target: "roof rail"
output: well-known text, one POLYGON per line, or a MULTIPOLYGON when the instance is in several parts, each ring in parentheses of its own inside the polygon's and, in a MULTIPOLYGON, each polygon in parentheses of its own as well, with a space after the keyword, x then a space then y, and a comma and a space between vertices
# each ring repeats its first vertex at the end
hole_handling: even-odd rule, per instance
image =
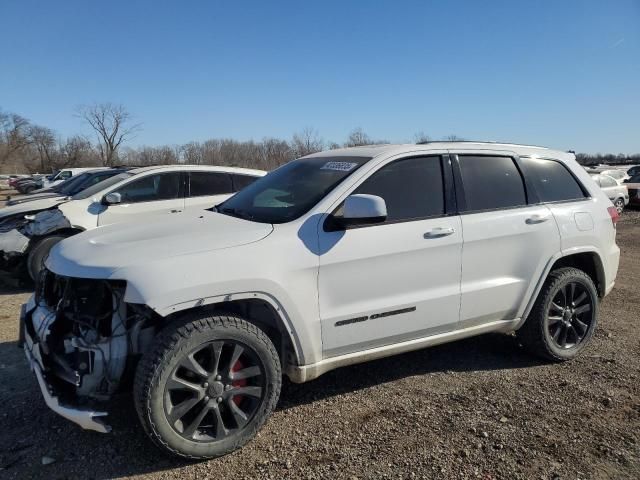
POLYGON ((548 148, 543 146, 525 144, 521 144, 509 142, 489 141, 462 140, 430 140, 428 141, 424 141, 416 142, 417 145, 433 144, 444 143, 472 143, 476 144, 499 145, 509 145, 525 147, 540 148, 548 148))

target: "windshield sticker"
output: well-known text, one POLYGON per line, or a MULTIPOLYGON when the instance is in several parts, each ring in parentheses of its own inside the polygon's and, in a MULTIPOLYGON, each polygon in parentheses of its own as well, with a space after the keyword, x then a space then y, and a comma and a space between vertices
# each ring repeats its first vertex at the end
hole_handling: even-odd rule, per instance
POLYGON ((339 162, 334 161, 330 162, 327 162, 319 169, 324 170, 328 170, 343 171, 347 172, 352 170, 353 168, 357 166, 357 163, 347 162, 339 162))

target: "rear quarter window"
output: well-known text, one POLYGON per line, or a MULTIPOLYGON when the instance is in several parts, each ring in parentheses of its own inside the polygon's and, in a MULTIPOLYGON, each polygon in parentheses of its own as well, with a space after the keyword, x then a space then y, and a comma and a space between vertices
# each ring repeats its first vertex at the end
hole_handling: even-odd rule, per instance
POLYGON ((521 158, 521 161, 524 166, 528 179, 532 182, 541 202, 551 202, 577 200, 587 197, 583 188, 565 166, 560 162, 553 160, 525 158, 521 158))

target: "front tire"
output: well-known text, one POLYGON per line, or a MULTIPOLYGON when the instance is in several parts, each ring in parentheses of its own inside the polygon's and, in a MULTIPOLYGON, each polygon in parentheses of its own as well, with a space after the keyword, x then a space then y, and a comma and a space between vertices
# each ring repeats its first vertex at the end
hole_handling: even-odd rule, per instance
POLYGON ((252 439, 272 412, 279 398, 282 378, 279 356, 269 337, 259 328, 243 319, 232 316, 217 316, 201 313, 183 318, 166 327, 156 338, 152 347, 144 356, 137 368, 134 384, 135 406, 144 429, 153 442, 167 453, 189 459, 205 459, 218 457, 236 450, 252 439))
POLYGON ((38 279, 40 273, 44 267, 44 264, 52 248, 58 243, 68 237, 59 235, 52 235, 41 239, 31 248, 27 256, 27 270, 29 275, 34 282, 38 279))
POLYGON ((597 325, 598 315, 598 294, 592 279, 584 272, 575 268, 568 267, 553 270, 546 280, 530 314, 523 326, 515 333, 523 346, 535 355, 554 361, 565 361, 574 358, 585 348, 591 339, 597 325))

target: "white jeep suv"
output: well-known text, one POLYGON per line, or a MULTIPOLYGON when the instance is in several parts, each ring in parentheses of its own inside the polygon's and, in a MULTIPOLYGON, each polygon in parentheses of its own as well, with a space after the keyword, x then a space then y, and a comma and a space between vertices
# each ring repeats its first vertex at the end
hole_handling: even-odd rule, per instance
POLYGON ((154 442, 168 452, 191 459, 218 457, 241 446, 256 433, 277 404, 283 373, 295 382, 305 382, 335 368, 489 332, 516 332, 522 346, 552 361, 571 360, 589 343, 597 324, 598 302, 613 288, 620 254, 615 242, 617 211, 571 154, 536 147, 480 143, 431 143, 423 145, 392 145, 333 150, 295 160, 261 178, 216 208, 173 219, 99 228, 64 240, 52 250, 36 293, 22 309, 23 346, 50 408, 88 430, 109 431, 104 419, 113 393, 131 386, 141 424, 154 442))

